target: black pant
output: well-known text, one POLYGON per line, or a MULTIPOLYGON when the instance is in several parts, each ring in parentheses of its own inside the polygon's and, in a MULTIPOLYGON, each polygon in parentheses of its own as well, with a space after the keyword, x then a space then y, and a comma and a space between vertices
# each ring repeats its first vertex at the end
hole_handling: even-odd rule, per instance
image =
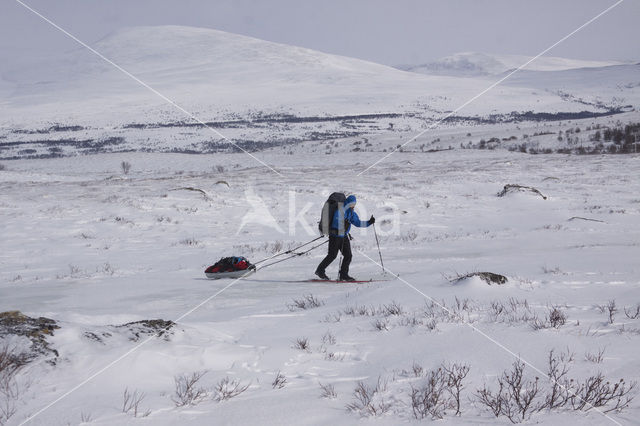
POLYGON ((318 266, 317 270, 324 272, 327 267, 334 261, 339 251, 343 254, 343 259, 340 270, 340 275, 348 275, 349 267, 352 258, 352 254, 350 244, 349 236, 342 237, 331 235, 329 236, 328 253, 318 266))

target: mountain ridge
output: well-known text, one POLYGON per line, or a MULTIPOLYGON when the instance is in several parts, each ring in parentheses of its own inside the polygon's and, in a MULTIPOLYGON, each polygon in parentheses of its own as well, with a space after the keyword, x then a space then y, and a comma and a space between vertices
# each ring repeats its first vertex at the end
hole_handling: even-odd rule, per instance
POLYGON ((445 75, 466 77, 477 76, 499 75, 519 68, 526 64, 523 70, 536 71, 558 71, 582 68, 596 68, 614 65, 624 65, 632 62, 583 60, 546 56, 540 56, 527 65, 535 56, 484 53, 480 52, 462 52, 443 57, 431 62, 413 65, 398 65, 396 68, 410 72, 432 75, 445 75))

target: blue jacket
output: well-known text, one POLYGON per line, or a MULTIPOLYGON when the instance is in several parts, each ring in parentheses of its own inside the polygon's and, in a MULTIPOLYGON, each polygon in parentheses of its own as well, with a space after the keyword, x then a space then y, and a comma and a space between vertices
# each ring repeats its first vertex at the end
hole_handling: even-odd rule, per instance
POLYGON ((366 227, 370 226, 369 221, 361 221, 356 213, 353 209, 356 203, 356 198, 354 195, 350 195, 345 201, 342 209, 340 208, 336 210, 332 222, 331 228, 338 230, 337 235, 341 237, 348 235, 352 224, 358 227, 366 227), (342 228, 344 228, 344 232, 341 232, 342 228))

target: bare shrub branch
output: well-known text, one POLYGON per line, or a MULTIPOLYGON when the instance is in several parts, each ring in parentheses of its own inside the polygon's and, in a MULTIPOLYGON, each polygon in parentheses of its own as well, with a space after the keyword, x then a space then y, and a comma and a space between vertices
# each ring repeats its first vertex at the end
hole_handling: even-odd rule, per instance
POLYGON ((208 395, 208 391, 204 388, 198 386, 199 380, 208 372, 204 371, 194 372, 188 375, 186 374, 182 374, 174 377, 175 387, 175 393, 172 399, 176 406, 176 407, 180 407, 188 405, 195 405, 202 401, 208 395))
POLYGON ((446 395, 446 391, 447 379, 446 374, 441 367, 436 370, 430 371, 426 374, 426 381, 421 385, 416 387, 411 385, 411 401, 413 414, 416 419, 423 419, 429 416, 436 419, 442 419, 445 411, 449 405, 446 395))
POLYGON ((214 388, 215 392, 214 400, 219 402, 231 399, 243 393, 249 388, 250 384, 242 385, 241 382, 235 379, 231 380, 228 376, 218 382, 214 388))
POLYGON ((23 356, 17 352, 15 348, 5 345, 0 348, 0 425, 5 424, 16 412, 15 402, 19 399, 21 393, 21 389, 16 379, 18 373, 24 363, 23 356))
POLYGON ((416 362, 414 361, 412 365, 412 372, 415 378, 416 377, 420 377, 424 374, 424 370, 423 367, 416 362))
POLYGON ((347 409, 354 412, 357 412, 364 416, 378 416, 388 412, 391 408, 391 404, 384 399, 381 394, 386 391, 387 384, 379 377, 375 387, 370 387, 360 380, 354 390, 355 401, 347 405, 347 409))
POLYGON ((327 331, 322 337, 321 341, 323 345, 335 345, 336 343, 336 337, 329 331, 327 331))
POLYGON ((272 383, 272 388, 275 389, 280 389, 284 387, 287 382, 287 380, 285 376, 279 371, 278 372, 275 378, 272 383))
POLYGON ((628 311, 626 307, 625 306, 624 310, 626 317, 630 319, 635 319, 633 320, 640 318, 640 304, 638 304, 634 307, 629 309, 628 311))
POLYGON ((81 412, 80 419, 81 419, 81 423, 87 423, 91 422, 92 418, 92 415, 89 413, 81 412))
POLYGON ((349 306, 344 308, 343 312, 345 315, 354 317, 361 316, 376 316, 376 311, 375 307, 368 307, 364 305, 360 306, 349 306))
POLYGON ((506 393, 504 389, 504 383, 499 382, 499 390, 495 393, 488 388, 486 383, 483 388, 476 391, 476 399, 479 403, 487 408, 493 413, 495 417, 499 417, 503 412, 503 408, 502 406, 506 398, 506 393))
POLYGON ((545 399, 545 406, 550 410, 566 406, 569 399, 568 389, 566 385, 567 375, 569 371, 569 363, 573 361, 573 357, 557 356, 554 350, 550 350, 548 357, 548 374, 551 384, 551 388, 545 399))
POLYGON ((488 318, 490 322, 497 322, 509 324, 522 323, 529 323, 533 321, 537 321, 537 316, 526 299, 520 300, 512 297, 504 301, 492 301, 487 309, 488 318))
MULTIPOLYGON (((143 401, 146 396, 144 392, 140 393, 135 389, 133 393, 129 392, 128 388, 125 388, 123 395, 123 399, 122 412, 126 414, 133 414, 134 417, 137 417, 139 412, 139 404, 143 401)), ((148 411, 143 414, 144 418, 149 415, 151 411, 148 411)))
POLYGON ((566 315, 557 305, 551 308, 548 316, 549 320, 549 324, 554 328, 558 328, 565 325, 567 319, 566 315))
POLYGON ((292 300, 293 303, 287 305, 290 311, 301 310, 305 310, 322 306, 326 303, 311 294, 302 296, 302 298, 292 300))
POLYGON ((319 387, 320 386, 322 391, 321 396, 322 398, 333 399, 337 398, 337 394, 335 390, 334 385, 330 384, 323 385, 322 383, 319 383, 319 387))
POLYGON ((377 319, 373 322, 373 324, 374 328, 379 331, 388 331, 388 320, 385 318, 379 319, 381 318, 377 319))
POLYGON ((310 351, 310 345, 308 339, 309 338, 303 337, 301 338, 297 338, 294 342, 294 348, 306 351, 310 351))
POLYGON ((604 359, 605 348, 601 348, 597 351, 599 352, 589 353, 590 352, 585 353, 585 359, 590 362, 597 363, 601 363, 604 359))
POLYGON ((337 313, 326 314, 322 321, 324 322, 335 323, 340 322, 342 318, 342 313, 340 312, 335 312, 337 313))
POLYGON ((617 309, 615 300, 610 300, 607 305, 606 307, 608 315, 609 324, 613 324, 615 319, 615 314, 617 313, 618 309, 617 309))
POLYGON ((615 315, 618 311, 618 308, 617 308, 615 299, 614 299, 607 301, 609 302, 605 305, 598 305, 597 307, 601 314, 602 313, 606 313, 608 316, 608 320, 609 324, 613 324, 613 323, 615 319, 615 315))
POLYGON ((561 310, 559 306, 552 306, 549 310, 548 314, 542 320, 535 314, 530 318, 529 323, 531 327, 535 330, 545 329, 550 328, 555 328, 557 329, 566 324, 567 318, 566 314, 561 310))
POLYGON ((570 400, 571 405, 574 410, 583 410, 587 411, 594 407, 603 407, 609 405, 609 408, 604 412, 620 411, 628 406, 635 396, 630 394, 636 386, 636 381, 628 384, 623 379, 613 384, 605 379, 601 373, 597 373, 595 376, 591 376, 583 382, 575 382, 572 386, 570 400))
POLYGON ((455 363, 451 365, 442 365, 437 369, 424 373, 421 367, 414 362, 413 367, 413 372, 416 377, 425 376, 420 385, 411 385, 411 403, 413 414, 416 419, 423 419, 427 417, 434 419, 442 419, 446 413, 446 410, 451 409, 455 410, 455 415, 461 414, 461 393, 464 388, 463 381, 470 369, 467 365, 463 365, 455 363))
POLYGON ((404 311, 401 306, 397 302, 393 301, 391 303, 387 305, 383 305, 380 309, 381 314, 386 317, 387 316, 398 316, 403 315, 404 311))
POLYGON ((532 413, 546 408, 550 410, 565 408, 587 411, 595 407, 602 407, 607 408, 602 412, 620 411, 628 407, 634 396, 633 391, 637 384, 633 382, 629 384, 622 379, 614 384, 606 380, 600 372, 582 381, 568 378, 569 368, 569 363, 573 362, 573 354, 569 352, 558 354, 551 350, 548 357, 548 374, 551 386, 540 403, 538 396, 540 391, 538 378, 531 380, 524 379, 524 364, 518 360, 514 364, 512 371, 505 371, 498 379, 498 390, 495 392, 485 387, 476 391, 476 401, 488 408, 497 417, 503 415, 507 417, 514 423, 520 422, 529 418, 532 413))
POLYGON ((516 423, 523 421, 529 418, 533 412, 537 411, 543 408, 543 404, 536 401, 540 391, 539 386, 539 380, 537 377, 533 380, 527 380, 524 376, 525 365, 522 361, 518 360, 513 365, 511 371, 504 371, 498 379, 498 390, 495 394, 485 386, 476 392, 477 401, 489 408, 496 417, 503 415, 507 417, 511 422, 516 423))
POLYGON ((455 363, 449 366, 445 365, 441 366, 447 375, 447 390, 451 398, 450 405, 456 410, 455 415, 461 415, 461 394, 464 387, 462 382, 466 377, 470 369, 469 365, 461 365, 455 363))
POLYGON ((11 399, 3 397, 0 401, 0 425, 4 425, 16 412, 17 410, 15 405, 15 401, 11 399))
POLYGON ((550 325, 547 320, 547 318, 543 319, 545 320, 540 320, 536 314, 529 322, 530 325, 533 330, 540 330, 545 329, 550 327, 550 325))
POLYGON ((122 161, 121 164, 121 168, 123 172, 125 175, 129 173, 131 169, 131 165, 130 163, 126 161, 122 161))

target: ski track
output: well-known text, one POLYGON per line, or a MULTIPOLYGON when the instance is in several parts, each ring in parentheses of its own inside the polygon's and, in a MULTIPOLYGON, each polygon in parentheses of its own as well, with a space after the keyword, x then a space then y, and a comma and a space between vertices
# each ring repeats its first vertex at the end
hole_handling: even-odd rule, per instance
MULTIPOLYGON (((2 219, 0 311, 19 310, 28 315, 55 318, 61 327, 50 340, 60 355, 56 367, 40 361, 22 372, 34 382, 19 402, 18 423, 137 344, 117 334, 101 343, 82 337, 85 332, 141 319, 175 319, 231 282, 204 280, 203 268, 224 255, 244 255, 254 261, 271 255, 276 241, 284 247, 312 239, 299 224, 294 235, 288 235, 289 191, 294 191, 297 208, 312 203, 305 216, 314 229, 316 214, 329 191, 342 189, 358 194, 360 217, 376 214, 385 266, 429 296, 450 305, 456 297, 484 305, 494 300, 524 299, 541 314, 551 306, 561 306, 569 318, 562 328, 535 331, 525 324, 508 324, 479 319, 474 325, 544 371, 549 349, 575 351, 574 374, 586 374, 596 368, 612 379, 639 380, 638 323, 625 317, 621 307, 639 303, 640 180, 638 156, 536 156, 498 151, 461 151, 419 155, 398 153, 359 180, 348 177, 377 157, 372 153, 345 153, 338 164, 320 168, 302 156, 282 156, 266 153, 263 158, 283 172, 283 179, 268 176, 240 155, 190 156, 175 154, 109 154, 58 159, 12 161, 0 175, 2 219), (240 220, 250 208, 245 196, 247 190, 261 198, 285 234, 263 225, 249 224, 236 235, 240 220), (452 285, 444 277, 485 270, 509 276, 509 284, 491 287, 475 279, 452 285), (535 186, 550 199, 526 193, 495 196, 507 182, 535 186), (620 309, 612 326, 596 307, 615 298, 620 309), (606 348, 605 360, 597 365, 584 360, 584 354, 606 348), (389 205, 397 209, 398 232, 388 232, 389 205), (125 176, 117 169, 123 159, 132 163, 132 172, 125 176), (227 166, 225 172, 212 172, 211 160, 227 166), (208 197, 198 192, 174 189, 188 187, 203 188, 208 197), (603 222, 568 219, 578 216, 603 222)), ((444 361, 470 364, 466 396, 510 366, 514 358, 463 324, 441 322, 434 332, 420 326, 402 325, 397 317, 342 315, 337 323, 334 315, 348 307, 400 304, 408 317, 422 310, 427 300, 398 280, 354 285, 283 282, 310 277, 324 253, 323 249, 258 272, 254 280, 241 280, 178 323, 168 339, 156 338, 32 420, 29 424, 78 424, 82 415, 91 414, 92 424, 130 424, 135 418, 120 412, 124 388, 146 393, 141 409, 151 411, 149 421, 158 424, 260 423, 265 424, 354 424, 360 415, 346 411, 358 379, 373 384, 380 376, 388 382, 387 398, 395 404, 376 424, 413 423, 409 395, 412 378, 401 372, 416 362, 430 370, 444 361), (174 375, 206 370, 202 384, 211 387, 226 375, 251 386, 239 397, 218 404, 210 399, 194 407, 173 407, 174 375), (290 310, 287 305, 306 294, 317 296, 325 305, 307 310, 290 310), (337 399, 321 399, 319 383, 335 385, 337 399), (284 389, 273 389, 271 383, 279 371, 288 379, 284 389), (308 351, 293 348, 297 339, 309 339, 308 351), (374 320, 388 320, 388 331, 377 331, 374 320), (335 337, 335 344, 321 342, 327 331, 335 337)), ((357 249, 378 260, 372 231, 356 229, 352 273, 358 278, 380 276, 380 268, 357 253, 357 249)), ((582 413, 538 413, 533 420, 553 424, 578 421, 587 424, 608 424, 608 420, 593 411, 582 413)), ((492 423, 493 416, 467 403, 461 418, 446 417, 447 423, 464 424, 492 423)), ((632 424, 639 411, 635 400, 628 411, 610 415, 623 424, 632 424)), ((337 261, 328 272, 337 274, 337 261)))

